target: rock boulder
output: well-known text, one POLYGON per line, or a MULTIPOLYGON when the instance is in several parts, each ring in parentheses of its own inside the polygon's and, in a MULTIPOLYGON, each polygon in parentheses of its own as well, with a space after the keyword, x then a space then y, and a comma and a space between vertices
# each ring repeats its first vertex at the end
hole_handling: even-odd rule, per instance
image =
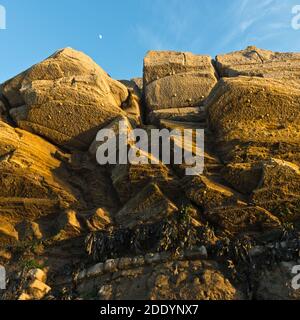
POLYGON ((289 84, 279 80, 267 79, 255 77, 238 77, 236 78, 225 78, 219 81, 218 85, 214 89, 207 100, 206 109, 207 107, 209 126, 213 131, 217 139, 219 150, 224 160, 232 160, 233 155, 236 159, 235 162, 251 158, 251 160, 258 159, 266 159, 270 153, 273 155, 280 154, 289 161, 299 163, 300 119, 300 111, 299 107, 300 99, 300 88, 289 84))
POLYGON ((128 90, 124 85, 112 79, 90 58, 84 54, 70 48, 66 48, 57 52, 44 61, 36 65, 14 78, 2 84, 0 91, 7 100, 10 106, 10 113, 12 118, 20 127, 45 137, 60 146, 71 148, 88 148, 100 127, 122 113, 121 104, 128 98, 128 90))
POLYGON ((281 53, 260 49, 254 46, 250 46, 243 50, 216 56, 216 65, 220 75, 224 77, 235 77, 240 75, 247 76, 254 76, 266 78, 270 78, 293 81, 299 82, 300 76, 300 68, 299 64, 300 60, 300 53, 281 53))
POLYGON ((217 81, 214 69, 209 56, 194 55, 190 53, 185 53, 170 51, 149 51, 144 60, 144 85, 146 105, 150 111, 164 109, 173 108, 190 107, 200 105, 213 87, 217 81))

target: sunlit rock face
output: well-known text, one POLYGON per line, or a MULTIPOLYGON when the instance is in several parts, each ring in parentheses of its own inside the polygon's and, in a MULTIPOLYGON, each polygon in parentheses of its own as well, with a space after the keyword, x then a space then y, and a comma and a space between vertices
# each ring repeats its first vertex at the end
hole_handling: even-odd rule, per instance
POLYGON ((300 76, 300 68, 299 64, 300 60, 300 53, 283 53, 260 49, 254 46, 250 46, 243 50, 221 55, 217 55, 216 60, 216 66, 219 73, 222 77, 252 76, 299 82, 300 76))
POLYGON ((163 109, 199 106, 203 101, 217 81, 216 77, 216 73, 213 67, 211 59, 209 56, 194 55, 190 53, 185 53, 169 51, 149 51, 144 60, 144 85, 146 105, 150 111, 163 109))
MULTIPOLYGON (((299 54, 273 52, 248 46, 245 50, 217 56, 214 60, 208 56, 172 51, 149 51, 145 57, 143 78, 115 81, 85 54, 69 48, 63 49, 0 86, 0 265, 6 265, 10 281, 5 292, 0 292, 0 299, 105 299, 229 299, 300 299, 297 291, 291 289, 292 279, 287 276, 294 265, 299 264, 300 234, 300 77, 299 54), (137 151, 151 164, 115 163, 100 165, 96 160, 97 150, 108 142, 97 139, 99 129, 112 130, 118 140, 122 135, 131 135, 135 129, 142 129, 150 144, 152 130, 163 129, 169 131, 204 130, 204 173, 193 176, 186 175, 187 163, 178 163, 171 157, 170 165, 163 162, 162 151, 158 154, 149 148, 137 151), (118 126, 121 120, 125 127, 118 126)), ((132 148, 133 141, 116 144, 114 156, 132 148)), ((183 149, 197 154, 200 147, 189 141, 183 149)), ((173 137, 169 152, 173 156, 176 150, 173 137)))
POLYGON ((87 148, 100 128, 115 117, 123 113, 121 106, 128 96, 128 89, 119 82, 110 78, 107 73, 90 58, 84 54, 73 49, 69 48, 59 51, 44 61, 36 65, 14 78, 2 84, 2 95, 7 99, 10 109, 10 115, 19 127, 44 137, 58 145, 71 148, 87 148))

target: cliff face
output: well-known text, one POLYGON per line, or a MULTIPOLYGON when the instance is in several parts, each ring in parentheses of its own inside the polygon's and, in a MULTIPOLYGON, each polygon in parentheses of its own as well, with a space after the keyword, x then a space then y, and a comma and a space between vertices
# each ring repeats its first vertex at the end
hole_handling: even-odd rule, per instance
MULTIPOLYGON (((150 51, 144 59, 144 80, 116 81, 87 56, 70 48, 64 49, 0 86, 0 261, 6 268, 10 280, 8 288, 2 295, 2 299, 74 299, 78 298, 111 299, 298 299, 299 291, 291 289, 292 277, 291 268, 299 263, 300 237, 300 54, 274 52, 249 47, 245 50, 220 56, 213 60, 207 56, 168 51, 162 52, 150 51), (151 141, 151 129, 203 129, 205 133, 204 173, 191 177, 185 174, 188 163, 165 164, 158 156, 155 164, 128 164, 100 165, 96 162, 97 148, 102 144, 94 140, 99 129, 112 129, 118 137, 122 136, 118 124, 121 119, 126 124, 125 131, 130 134, 134 128, 144 129, 151 141)), ((150 150, 143 150, 144 159, 154 160, 150 150)), ((119 145, 114 152, 121 153, 119 145)), ((171 155, 175 152, 172 144, 171 155)))

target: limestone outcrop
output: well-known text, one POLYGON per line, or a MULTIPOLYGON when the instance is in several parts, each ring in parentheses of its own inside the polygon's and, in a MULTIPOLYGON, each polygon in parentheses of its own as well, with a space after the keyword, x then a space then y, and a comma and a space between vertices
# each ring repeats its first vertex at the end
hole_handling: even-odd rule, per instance
POLYGON ((44 61, 34 66, 12 79, 4 83, 1 87, 1 93, 8 101, 10 108, 10 114, 13 120, 22 128, 44 137, 58 145, 71 148, 88 148, 99 128, 122 113, 121 106, 123 102, 127 100, 128 94, 127 88, 119 82, 110 78, 107 73, 90 58, 82 53, 68 48, 59 51, 44 61))
POLYGON ((298 86, 294 86, 280 80, 260 78, 258 77, 238 77, 234 78, 222 78, 208 97, 206 106, 208 114, 210 128, 214 131, 219 147, 219 152, 222 153, 224 160, 229 161, 234 158, 236 162, 246 156, 250 159, 265 159, 271 155, 279 155, 288 161, 299 163, 299 143, 300 139, 299 132, 299 112, 300 92, 298 86))
POLYGON ((300 53, 283 53, 260 49, 254 46, 250 46, 243 50, 216 56, 216 64, 219 74, 223 77, 251 76, 284 80, 289 82, 294 81, 299 83, 300 71, 299 65, 300 57, 300 53))
MULTIPOLYGON (((296 53, 280 53, 249 47, 244 50, 217 56, 215 60, 208 56, 172 51, 149 51, 145 57, 143 78, 115 81, 88 56, 70 48, 62 49, 43 61, 0 85, 0 264, 6 266, 9 281, 7 290, 0 293, 0 299, 96 299, 190 299, 299 299, 299 292, 291 290, 288 268, 299 263, 300 239, 300 56, 296 53), (181 132, 197 129, 203 133, 204 147, 196 144, 196 139, 184 143, 176 136, 170 136, 170 162, 164 163, 164 149, 157 153, 149 148, 139 149, 134 142, 136 129, 153 142, 152 129, 181 132), (111 156, 117 161, 99 163, 99 150, 107 145, 107 139, 99 139, 98 129, 108 129, 118 140, 111 156), (203 170, 190 177, 186 171, 193 166, 185 157, 186 153, 194 156, 202 151, 204 160, 203 170), (129 151, 144 162, 119 162, 129 151), (183 152, 175 157, 179 145, 183 145, 183 152), (120 139, 127 135, 131 136, 130 142, 120 139)), ((169 147, 158 139, 156 145, 169 147)))
POLYGON ((145 99, 147 107, 150 111, 175 108, 192 107, 200 106, 209 92, 217 82, 216 74, 209 56, 194 55, 190 53, 182 53, 167 51, 158 52, 150 50, 144 60, 144 83, 145 99))

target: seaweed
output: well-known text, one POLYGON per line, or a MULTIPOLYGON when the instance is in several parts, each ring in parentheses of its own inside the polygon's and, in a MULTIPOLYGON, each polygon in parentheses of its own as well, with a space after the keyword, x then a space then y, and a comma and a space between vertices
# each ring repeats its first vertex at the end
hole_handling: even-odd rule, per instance
POLYGON ((139 255, 151 252, 163 252, 167 251, 176 253, 180 249, 189 249, 196 245, 199 241, 199 235, 203 233, 193 226, 187 207, 183 209, 171 217, 152 224, 139 225, 134 228, 116 229, 108 231, 103 231, 89 234, 86 240, 86 252, 96 261, 103 261, 112 258, 129 255, 139 255))

